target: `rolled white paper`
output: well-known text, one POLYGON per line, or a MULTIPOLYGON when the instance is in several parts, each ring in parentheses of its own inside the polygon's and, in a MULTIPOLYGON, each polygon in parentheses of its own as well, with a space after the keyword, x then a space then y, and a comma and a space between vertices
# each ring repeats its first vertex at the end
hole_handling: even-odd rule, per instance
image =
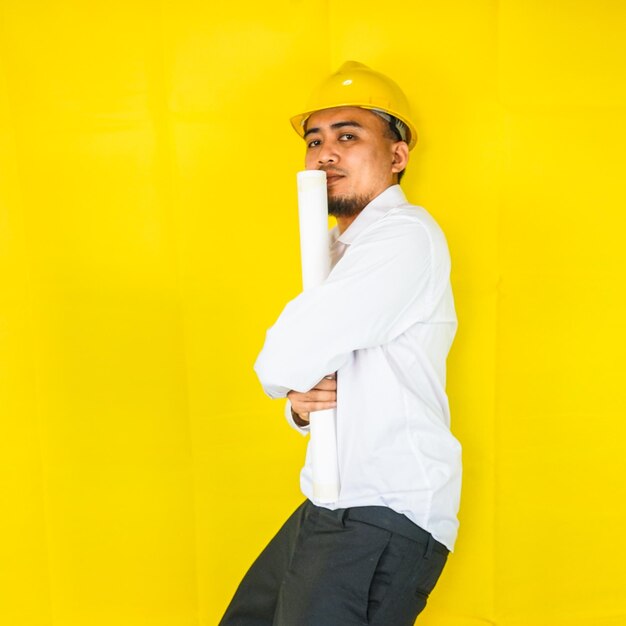
MULTIPOLYGON (((304 290, 313 288, 321 284, 326 278, 330 270, 330 262, 326 173, 318 170, 306 170, 297 173, 300 236, 303 285, 304 290)), ((310 416, 310 439, 309 443, 312 465, 314 498, 323 503, 331 503, 338 500, 340 488, 337 449, 336 424, 336 409, 313 412, 310 416)))
POLYGON ((326 178, 326 172, 318 170, 306 170, 297 173, 300 238, 302 269, 303 289, 306 290, 320 285, 327 277, 330 270, 329 238, 328 229, 328 212, 326 178))
POLYGON ((313 495, 318 502, 326 504, 334 503, 338 500, 340 487, 337 448, 336 425, 336 409, 328 409, 314 412, 310 414, 310 437, 309 446, 312 446, 311 455, 313 486, 313 495))

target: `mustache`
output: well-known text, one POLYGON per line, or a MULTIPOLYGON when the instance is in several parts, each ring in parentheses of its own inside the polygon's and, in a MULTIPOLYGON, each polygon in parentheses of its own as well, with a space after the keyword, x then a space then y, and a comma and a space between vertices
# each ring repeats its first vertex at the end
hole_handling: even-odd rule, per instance
POLYGON ((335 174, 344 176, 348 173, 340 168, 333 166, 322 166, 317 169, 325 172, 328 174, 335 174))

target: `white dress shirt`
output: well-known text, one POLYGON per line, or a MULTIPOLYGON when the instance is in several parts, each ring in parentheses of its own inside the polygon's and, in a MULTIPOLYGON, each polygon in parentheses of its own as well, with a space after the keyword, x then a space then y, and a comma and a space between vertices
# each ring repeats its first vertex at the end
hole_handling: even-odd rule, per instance
MULTIPOLYGON (((332 509, 360 506, 385 506, 405 515, 453 551, 458 527, 457 515, 461 483, 461 446, 450 431, 449 406, 445 390, 447 357, 457 326, 450 280, 450 258, 444 233, 423 207, 410 205, 399 185, 391 186, 370 202, 340 236, 336 228, 331 231, 332 270, 324 284, 302 293, 286 305, 275 324, 267 332, 265 343, 254 367, 266 393, 273 398, 285 397, 290 390, 305 392, 327 375, 337 371, 337 441, 341 490, 338 501, 329 506, 313 499, 312 476, 309 453, 301 473, 301 491, 315 504, 332 509)), ((295 426, 288 403, 285 411, 292 426, 305 434, 308 429, 295 426)))

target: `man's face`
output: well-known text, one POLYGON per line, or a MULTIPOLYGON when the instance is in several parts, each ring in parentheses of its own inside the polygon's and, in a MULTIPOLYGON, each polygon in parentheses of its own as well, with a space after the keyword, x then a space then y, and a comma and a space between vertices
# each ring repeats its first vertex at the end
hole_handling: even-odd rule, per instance
POLYGON ((305 136, 306 147, 305 168, 326 170, 329 205, 329 213, 337 216, 358 214, 370 201, 395 182, 395 174, 405 167, 408 154, 405 142, 396 142, 387 137, 387 123, 377 115, 368 110, 355 107, 341 107, 315 112, 307 119, 305 136), (398 159, 398 152, 402 153, 398 159))

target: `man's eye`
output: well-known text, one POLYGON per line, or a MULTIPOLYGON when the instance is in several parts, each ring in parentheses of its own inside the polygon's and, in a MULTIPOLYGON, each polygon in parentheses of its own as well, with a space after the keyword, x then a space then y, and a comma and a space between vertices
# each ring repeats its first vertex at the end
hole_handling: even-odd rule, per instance
POLYGON ((354 139, 356 137, 352 134, 348 133, 345 133, 340 136, 340 140, 344 141, 348 140, 347 141, 354 139))
POLYGON ((316 147, 320 144, 320 140, 313 140, 309 142, 308 141, 307 148, 312 148, 316 147))

